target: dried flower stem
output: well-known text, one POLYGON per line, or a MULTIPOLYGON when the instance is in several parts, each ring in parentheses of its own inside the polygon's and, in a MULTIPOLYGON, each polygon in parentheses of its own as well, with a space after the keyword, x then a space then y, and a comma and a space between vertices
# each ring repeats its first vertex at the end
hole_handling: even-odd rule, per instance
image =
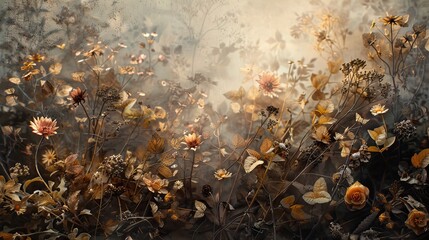
POLYGON ((192 199, 192 178, 194 166, 196 151, 192 151, 192 162, 191 167, 190 174, 187 186, 188 190, 186 191, 188 195, 185 197, 189 200, 190 199, 192 199))
POLYGON ((35 168, 38 175, 41 180, 47 189, 51 192, 52 192, 49 186, 42 176, 39 170, 38 166, 38 162, 37 157, 39 149, 44 138, 42 137, 39 142, 36 149, 35 154, 35 168))

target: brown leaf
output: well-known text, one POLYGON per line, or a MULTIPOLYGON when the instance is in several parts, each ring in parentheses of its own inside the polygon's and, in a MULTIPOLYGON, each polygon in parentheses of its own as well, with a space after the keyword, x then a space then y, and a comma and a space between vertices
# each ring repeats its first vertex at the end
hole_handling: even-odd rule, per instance
POLYGON ((165 139, 161 138, 157 133, 155 133, 152 135, 152 139, 149 142, 147 147, 147 151, 153 154, 158 154, 163 152, 164 151, 165 143, 165 139))
POLYGON ((173 164, 176 160, 176 159, 171 153, 167 152, 165 153, 163 153, 161 157, 161 163, 167 166, 169 166, 173 164))
POLYGON ((258 159, 261 159, 262 158, 261 154, 256 151, 252 149, 248 149, 246 150, 248 154, 258 159))
POLYGON ((79 200, 79 196, 80 190, 79 190, 77 191, 76 191, 71 194, 70 195, 67 200, 67 203, 68 207, 72 213, 76 213, 78 206, 79 200))
POLYGON ((271 148, 273 144, 271 140, 267 138, 265 138, 262 143, 260 147, 260 151, 263 155, 264 154, 271 148))
POLYGON ((77 159, 77 154, 74 154, 70 155, 64 160, 65 164, 65 168, 66 168, 65 172, 68 174, 73 175, 80 175, 83 171, 84 167, 80 165, 79 161, 77 159))
POLYGON ((235 134, 232 138, 232 145, 236 148, 240 148, 245 146, 246 144, 246 143, 243 137, 238 134, 235 134))
POLYGON ((164 165, 161 165, 158 169, 158 173, 164 177, 167 178, 169 178, 173 176, 173 174, 170 168, 164 165))

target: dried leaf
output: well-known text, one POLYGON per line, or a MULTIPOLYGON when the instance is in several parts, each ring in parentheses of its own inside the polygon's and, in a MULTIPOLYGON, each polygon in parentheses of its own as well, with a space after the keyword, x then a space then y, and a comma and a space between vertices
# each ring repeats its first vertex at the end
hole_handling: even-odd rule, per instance
POLYGON ((417 154, 414 154, 411 159, 411 161, 412 165, 416 168, 426 168, 429 164, 429 148, 428 148, 421 151, 417 154))
MULTIPOLYGON (((23 191, 26 192, 27 187, 32 183, 36 182, 40 182, 44 183, 43 182, 42 178, 38 177, 34 177, 36 178, 30 179, 26 181, 25 182, 23 186, 23 191)), ((18 200, 19 202, 19 199, 18 200)))
POLYGON ((262 157, 258 152, 252 149, 248 149, 246 150, 248 154, 258 159, 261 159, 262 157))
POLYGON ((245 146, 246 144, 245 140, 244 139, 241 135, 237 134, 235 134, 232 138, 232 144, 234 147, 235 148, 240 148, 245 146))
POLYGON ((68 199, 67 200, 67 205, 70 210, 72 213, 76 213, 78 206, 79 200, 79 196, 80 190, 78 190, 69 195, 68 199))
POLYGON ((153 154, 158 154, 163 152, 164 150, 165 144, 165 140, 156 133, 155 132, 152 136, 151 140, 149 142, 147 147, 147 151, 153 154))
POLYGON ((289 209, 295 202, 295 197, 294 195, 290 195, 290 196, 283 198, 280 202, 280 203, 284 208, 289 209))
POLYGON ((228 99, 234 102, 240 101, 246 94, 246 92, 244 88, 242 87, 240 87, 239 90, 235 91, 231 91, 224 93, 224 96, 228 99))
POLYGON ((158 169, 158 173, 164 177, 167 178, 169 178, 173 176, 173 174, 170 168, 164 165, 161 165, 158 169))
POLYGON ((243 166, 246 173, 250 173, 252 171, 258 166, 263 164, 265 162, 261 160, 259 160, 255 157, 250 155, 244 161, 244 162, 243 166))
POLYGON ((261 144, 260 148, 260 152, 263 154, 267 153, 271 148, 273 145, 272 141, 270 139, 266 138, 265 138, 261 144))
POLYGON ((206 206, 204 203, 197 200, 195 200, 195 205, 196 211, 194 217, 195 218, 200 218, 204 216, 204 213, 207 207, 206 206))
POLYGON ((62 68, 62 64, 60 63, 56 63, 52 64, 49 68, 49 72, 53 74, 53 75, 57 75, 61 72, 62 68))
POLYGON ((323 177, 321 177, 314 183, 313 190, 313 191, 305 193, 303 196, 304 201, 305 201, 309 204, 313 205, 317 203, 326 203, 330 201, 332 199, 330 195, 327 191, 327 186, 326 182, 323 177))

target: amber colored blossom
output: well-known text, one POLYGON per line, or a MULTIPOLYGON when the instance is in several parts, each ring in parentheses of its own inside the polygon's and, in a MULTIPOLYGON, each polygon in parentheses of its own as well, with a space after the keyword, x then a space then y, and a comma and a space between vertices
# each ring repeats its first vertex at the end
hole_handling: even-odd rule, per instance
POLYGON ((70 97, 71 97, 74 103, 72 104, 75 106, 79 105, 80 103, 84 103, 85 101, 85 94, 86 90, 81 90, 80 87, 78 87, 74 89, 70 92, 70 97))
POLYGON ((373 130, 367 130, 371 138, 375 141, 377 145, 384 145, 385 141, 386 143, 387 135, 386 130, 384 126, 379 126, 381 127, 376 128, 373 130))
POLYGON ((123 67, 119 67, 119 74, 124 75, 131 75, 135 73, 136 68, 132 66, 121 66, 123 67))
POLYGON ((405 220, 405 225, 410 229, 417 235, 419 235, 426 231, 427 232, 429 219, 427 214, 425 212, 417 210, 418 209, 413 209, 408 215, 408 217, 406 221, 405 220))
POLYGON ((393 15, 388 15, 385 17, 380 19, 380 20, 385 26, 388 25, 397 25, 402 27, 407 26, 407 24, 409 17, 408 15, 399 16, 393 15))
POLYGON ((42 163, 46 166, 50 166, 55 162, 57 158, 55 150, 51 149, 47 149, 42 156, 42 163))
POLYGON ((21 70, 26 71, 32 70, 36 64, 32 61, 25 61, 21 67, 21 70))
POLYGON ((16 201, 12 200, 8 205, 8 206, 10 210, 15 212, 18 215, 24 214, 26 212, 27 208, 26 201, 16 201))
POLYGON ((36 53, 36 54, 29 55, 27 58, 32 61, 37 62, 42 62, 45 58, 46 57, 40 54, 36 53))
POLYGON ((168 192, 169 191, 165 188, 168 187, 169 181, 166 179, 162 179, 160 178, 156 175, 152 175, 150 171, 149 173, 145 173, 142 178, 145 184, 151 192, 155 193, 156 192, 163 194, 167 194, 168 192))
POLYGON ((385 105, 378 104, 371 107, 373 108, 370 109, 370 113, 371 112, 373 116, 377 116, 377 115, 386 113, 389 109, 385 108, 385 105))
POLYGON ((60 127, 56 127, 57 121, 47 117, 36 117, 38 118, 33 118, 33 121, 30 121, 30 126, 33 130, 33 133, 40 135, 46 138, 47 140, 51 136, 57 134, 56 130, 60 127))
POLYGON ((344 197, 344 200, 348 208, 353 211, 362 209, 365 205, 367 199, 369 195, 369 189, 360 183, 360 182, 356 181, 354 184, 347 188, 346 193, 344 197))
POLYGON ((232 173, 229 172, 225 169, 219 169, 215 171, 214 175, 216 179, 220 180, 224 179, 229 178, 232 176, 232 173))
POLYGON ((185 135, 184 139, 186 144, 189 149, 196 151, 196 150, 201 144, 201 135, 197 135, 196 133, 191 133, 193 134, 189 134, 185 135))
POLYGON ((279 96, 275 93, 281 92, 280 91, 281 84, 279 79, 275 74, 266 72, 264 72, 259 75, 259 80, 256 81, 259 83, 259 88, 263 93, 266 96, 268 96, 272 98, 279 96))

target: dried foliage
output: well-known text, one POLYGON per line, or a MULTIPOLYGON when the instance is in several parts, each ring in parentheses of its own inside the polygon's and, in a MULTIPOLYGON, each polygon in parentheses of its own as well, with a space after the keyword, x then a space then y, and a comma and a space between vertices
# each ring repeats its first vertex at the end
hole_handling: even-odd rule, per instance
MULTIPOLYGON (((0 152, 0 239, 87 239, 101 237, 113 239, 163 239, 167 236, 174 237, 224 239, 363 239, 386 238, 411 239, 429 236, 427 168, 429 164, 428 114, 423 71, 429 49, 425 25, 407 15, 383 15, 369 26, 370 33, 363 33, 363 45, 354 47, 368 50, 367 59, 346 55, 346 43, 351 32, 344 16, 332 11, 317 19, 310 13, 299 14, 291 33, 296 39, 313 34, 319 59, 279 60, 280 52, 287 48, 280 30, 266 40, 275 56, 255 63, 254 58, 266 59, 256 43, 221 45, 208 56, 218 58, 209 65, 227 66, 219 60, 235 52, 248 64, 242 68, 243 84, 224 93, 225 100, 216 105, 209 99, 207 88, 217 85, 207 74, 195 71, 201 41, 211 29, 193 18, 213 17, 217 30, 236 18, 230 12, 223 18, 211 16, 212 11, 226 3, 211 0, 206 4, 183 4, 181 19, 190 36, 192 58, 184 54, 181 46, 161 46, 162 32, 150 31, 138 34, 135 52, 129 51, 124 43, 101 41, 96 30, 85 24, 90 15, 84 5, 63 6, 51 21, 59 28, 45 32, 48 1, 30 1, 32 5, 25 9, 19 4, 8 6, 34 22, 40 18, 45 19, 38 27, 38 34, 28 34, 14 44, 7 42, 1 46, 8 60, 6 80, 2 82, 1 112, 14 117, 1 119, 2 148, 0 152), (68 41, 49 41, 59 31, 64 31, 68 41), (165 72, 172 72, 176 78, 165 78, 165 72), (72 36, 87 33, 79 41, 72 36), (20 41, 38 42, 37 46, 20 41), (315 67, 318 60, 324 67, 315 67)), ((32 27, 16 21, 8 13, 6 17, 18 35, 32 27)), ((312 1, 317 6, 323 6, 321 1, 312 1)))

